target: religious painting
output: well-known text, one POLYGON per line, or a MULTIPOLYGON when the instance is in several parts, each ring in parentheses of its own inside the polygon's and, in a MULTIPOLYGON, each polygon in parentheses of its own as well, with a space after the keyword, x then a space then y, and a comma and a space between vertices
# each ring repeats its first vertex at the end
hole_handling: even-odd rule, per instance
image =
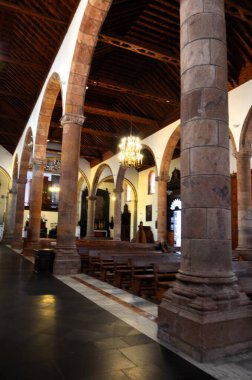
POLYGON ((146 221, 152 221, 152 205, 147 205, 146 208, 146 221))

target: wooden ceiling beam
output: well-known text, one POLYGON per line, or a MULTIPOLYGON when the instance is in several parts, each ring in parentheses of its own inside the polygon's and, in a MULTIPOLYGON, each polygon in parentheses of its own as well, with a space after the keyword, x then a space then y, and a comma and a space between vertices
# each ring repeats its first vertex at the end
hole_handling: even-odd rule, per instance
POLYGON ((16 4, 12 4, 8 2, 4 1, 0 1, 0 7, 7 9, 9 11, 23 15, 25 15, 36 18, 41 20, 50 22, 56 24, 64 25, 64 26, 68 24, 64 21, 48 16, 42 14, 32 10, 17 6, 16 4))
POLYGON ((0 88, 0 95, 8 96, 9 97, 13 97, 25 100, 30 100, 35 99, 33 98, 37 96, 37 94, 33 94, 33 97, 32 95, 28 95, 16 92, 5 90, 1 90, 0 88))
POLYGON ((237 4, 235 1, 231 0, 229 0, 229 1, 225 3, 225 9, 226 13, 232 16, 248 23, 251 24, 252 14, 252 12, 248 9, 246 8, 244 4, 242 4, 242 6, 237 4))
MULTIPOLYGON (((100 130, 88 128, 89 127, 82 127, 81 130, 82 133, 90 134, 91 135, 98 136, 109 137, 116 138, 120 137, 118 133, 115 133, 107 131, 100 130)), ((55 128, 57 129, 61 128, 60 124, 56 123, 51 123, 50 126, 50 128, 55 128)))
POLYGON ((127 87, 117 85, 112 83, 100 81, 98 81, 90 79, 89 81, 88 79, 88 86, 103 88, 114 91, 122 93, 129 95, 131 95, 142 98, 162 103, 169 103, 176 102, 172 98, 168 96, 166 97, 148 93, 142 91, 127 87))
POLYGON ((125 40, 110 36, 102 34, 100 34, 99 37, 99 41, 107 44, 111 45, 139 54, 158 60, 174 65, 178 66, 180 64, 180 60, 176 57, 171 55, 168 55, 146 47, 134 44, 125 40))
MULTIPOLYGON (((84 107, 84 114, 90 114, 113 118, 116 119, 125 120, 136 123, 137 124, 142 124, 155 128, 159 127, 159 123, 155 120, 129 114, 110 110, 105 109, 91 106, 85 104, 84 107)), ((61 106, 62 106, 61 102, 57 101, 56 102, 56 106, 60 107, 61 106)))
POLYGON ((85 105, 84 106, 84 114, 93 114, 102 116, 109 117, 122 120, 126 120, 131 121, 135 123, 145 124, 145 125, 153 127, 157 127, 160 125, 155 120, 137 116, 120 112, 103 109, 91 106, 85 105))
POLYGON ((5 55, 0 55, 0 63, 4 62, 24 67, 31 68, 40 69, 44 71, 45 67, 45 64, 37 63, 36 62, 22 61, 18 59, 12 58, 5 55))

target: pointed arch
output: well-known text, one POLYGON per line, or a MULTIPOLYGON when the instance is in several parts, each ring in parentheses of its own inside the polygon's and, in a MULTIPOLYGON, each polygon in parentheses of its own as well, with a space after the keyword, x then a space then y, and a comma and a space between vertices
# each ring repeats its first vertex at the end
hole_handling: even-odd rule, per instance
POLYGON ((29 166, 30 161, 33 153, 33 136, 31 127, 29 127, 26 133, 26 135, 22 153, 21 157, 19 173, 18 179, 19 177, 19 181, 24 181, 26 182, 27 173, 29 166))
POLYGON ((11 179, 11 178, 7 171, 1 166, 0 167, 0 172, 6 179, 8 183, 8 187, 10 185, 11 179))
POLYGON ((97 0, 89 0, 81 23, 77 39, 69 76, 66 98, 65 112, 70 114, 83 115, 83 107, 86 87, 91 65, 91 63, 95 47, 97 43, 99 32, 106 17, 108 11, 112 3, 112 0, 107 0, 103 1, 97 0))
POLYGON ((54 107, 59 93, 62 92, 61 85, 60 77, 57 73, 53 73, 50 78, 48 82, 45 90, 43 99, 40 110, 36 135, 35 146, 35 151, 34 156, 35 160, 46 160, 46 151, 47 141, 51 119, 54 107))
POLYGON ((102 173, 106 168, 110 170, 112 176, 113 178, 113 173, 111 167, 107 164, 101 164, 98 168, 96 172, 92 183, 91 196, 95 196, 96 194, 97 189, 100 177, 102 173))
POLYGON ((252 105, 245 119, 242 129, 240 137, 239 147, 239 151, 246 151, 251 152, 252 132, 252 105))
POLYGON ((169 172, 170 162, 171 162, 174 151, 175 148, 180 138, 181 133, 181 129, 180 124, 175 130, 169 139, 164 152, 161 163, 160 170, 160 177, 167 177, 169 172))

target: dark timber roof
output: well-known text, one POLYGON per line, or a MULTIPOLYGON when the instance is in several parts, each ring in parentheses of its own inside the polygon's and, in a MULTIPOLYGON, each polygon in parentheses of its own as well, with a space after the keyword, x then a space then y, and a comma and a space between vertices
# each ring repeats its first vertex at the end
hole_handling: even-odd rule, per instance
MULTIPOLYGON (((114 0, 100 33, 92 64, 84 107, 86 119, 82 134, 81 153, 93 165, 117 152, 118 140, 121 135, 128 134, 131 127, 142 139, 179 118, 180 112, 179 12, 179 0, 114 0)), ((35 0, 10 0, 0 2, 1 19, 0 56, 1 60, 0 65, 0 142, 8 151, 13 152, 25 126, 43 84, 79 2, 78 0, 59 0, 55 1, 35 0)), ((225 0, 226 9, 229 85, 230 89, 252 78, 252 0, 225 0)), ((53 111, 52 126, 58 125, 62 113, 60 96, 53 111)), ((53 141, 60 142, 62 133, 58 128, 50 128, 49 138, 53 141)))

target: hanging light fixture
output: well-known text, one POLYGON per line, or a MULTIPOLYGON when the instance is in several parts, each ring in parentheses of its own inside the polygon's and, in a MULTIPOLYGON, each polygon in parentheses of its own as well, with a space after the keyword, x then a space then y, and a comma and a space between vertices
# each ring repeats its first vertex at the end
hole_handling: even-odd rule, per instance
POLYGON ((141 153, 141 146, 139 137, 133 136, 132 133, 132 122, 131 124, 131 131, 129 136, 127 137, 123 137, 119 145, 120 152, 119 153, 119 161, 123 167, 130 168, 130 167, 135 168, 139 168, 142 164, 143 155, 141 153))

